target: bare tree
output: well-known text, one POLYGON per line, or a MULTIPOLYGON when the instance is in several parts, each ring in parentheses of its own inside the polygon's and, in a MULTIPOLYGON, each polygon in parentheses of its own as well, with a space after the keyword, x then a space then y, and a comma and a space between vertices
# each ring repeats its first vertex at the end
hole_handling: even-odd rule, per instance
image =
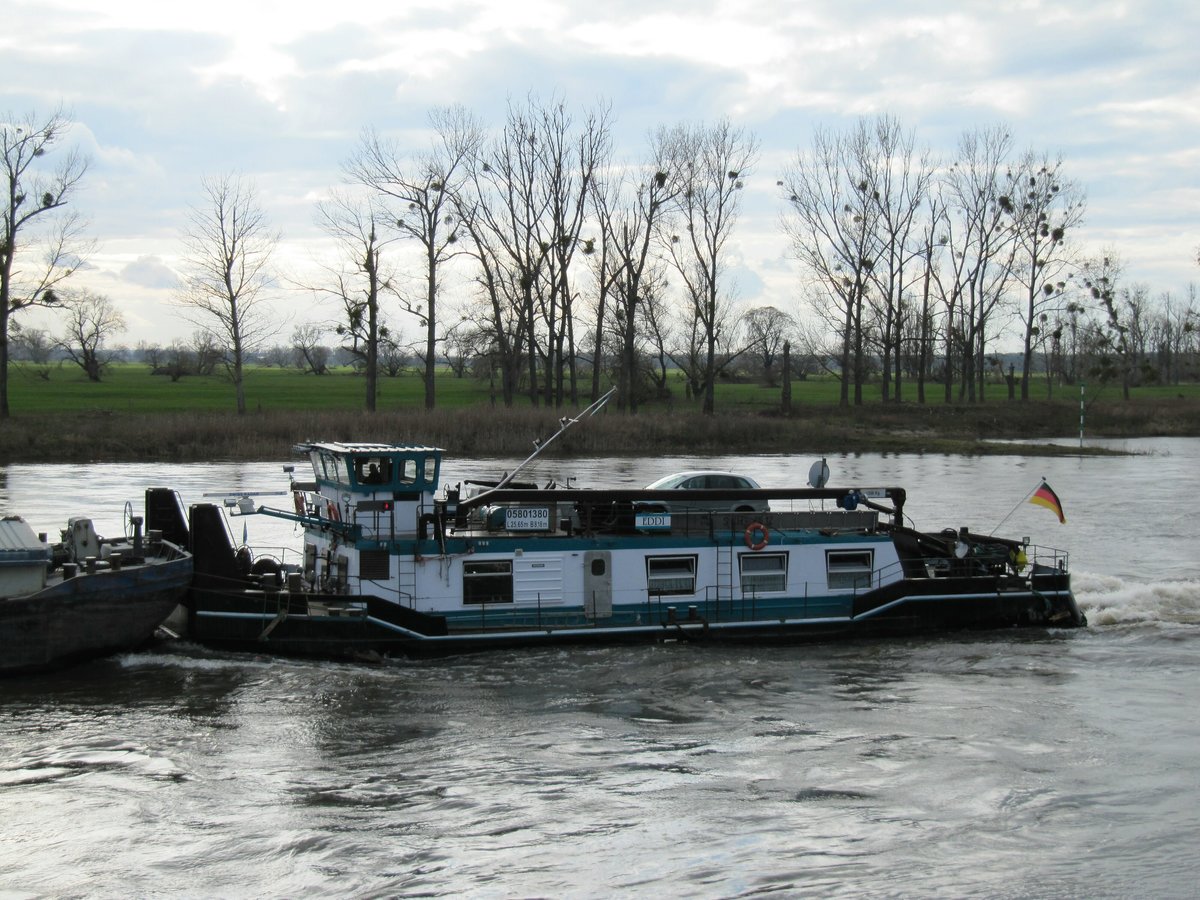
POLYGON ((946 240, 943 234, 945 210, 940 194, 932 189, 928 201, 928 208, 922 222, 919 240, 920 278, 920 305, 915 323, 910 323, 908 330, 911 335, 909 345, 916 349, 910 354, 917 384, 918 404, 926 403, 926 384, 933 376, 934 347, 938 337, 936 306, 939 297, 945 294, 941 276, 942 268, 941 263, 946 240))
POLYGON ((502 372, 506 403, 520 376, 514 365, 519 356, 532 402, 560 403, 577 396, 575 313, 577 272, 576 254, 589 255, 595 250, 596 239, 581 236, 597 170, 607 156, 610 137, 607 106, 587 111, 577 126, 562 99, 543 103, 531 96, 525 103, 510 103, 503 130, 478 154, 471 167, 469 188, 459 198, 460 216, 479 267, 475 277, 492 308, 489 317, 502 372))
POLYGON ((76 150, 67 150, 52 170, 44 170, 44 158, 55 149, 71 125, 61 108, 43 120, 30 113, 20 118, 9 113, 0 118, 0 318, 0 420, 10 418, 8 394, 9 338, 15 313, 30 307, 53 307, 61 304, 60 284, 74 272, 87 248, 79 218, 66 210, 88 168, 88 160, 76 150))
POLYGON ((805 293, 810 307, 838 339, 839 351, 829 357, 823 343, 810 332, 804 339, 808 352, 822 359, 837 358, 840 380, 840 406, 850 404, 850 385, 854 385, 854 404, 862 404, 867 334, 864 319, 866 300, 880 255, 880 243, 877 237, 878 204, 873 200, 864 164, 869 158, 864 130, 838 136, 822 129, 815 132, 810 151, 799 152, 779 183, 788 202, 783 224, 794 255, 799 261, 807 279, 805 293))
POLYGON ((108 297, 88 290, 65 291, 62 303, 65 310, 66 326, 65 334, 56 342, 56 346, 64 352, 67 358, 79 366, 91 382, 100 382, 105 369, 113 360, 115 353, 105 350, 105 343, 114 335, 123 331, 126 326, 124 317, 108 297))
MULTIPOLYGON (((672 313, 664 298, 666 285, 665 278, 661 281, 653 279, 643 280, 636 312, 644 324, 638 327, 636 333, 644 337, 645 350, 641 349, 643 342, 641 338, 631 362, 646 358, 646 372, 659 399, 670 396, 668 381, 669 377, 668 366, 670 356, 667 349, 672 339, 671 328, 672 313)), ((633 378, 636 385, 638 375, 635 371, 633 378)))
POLYGON ((224 360, 234 386, 238 415, 246 413, 244 368, 246 356, 278 332, 280 326, 267 307, 267 292, 274 282, 269 263, 280 236, 271 228, 252 184, 235 175, 203 178, 204 205, 192 208, 184 235, 186 280, 177 300, 198 327, 212 334, 223 348, 224 360))
POLYGON ((456 325, 444 331, 445 357, 456 378, 463 378, 476 360, 485 355, 490 350, 490 334, 486 328, 464 315, 456 325))
POLYGON ((718 346, 726 319, 727 298, 724 281, 727 246, 740 208, 740 191, 758 157, 758 146, 755 137, 723 120, 711 126, 695 126, 685 130, 683 156, 686 161, 678 172, 682 182, 676 201, 684 234, 672 237, 667 246, 674 267, 683 280, 687 301, 692 307, 690 317, 701 332, 704 354, 702 411, 709 416, 714 413, 718 346))
POLYGON ((342 306, 343 317, 336 327, 336 333, 344 339, 343 346, 363 368, 366 382, 366 410, 375 412, 377 404, 380 342, 387 339, 390 333, 382 317, 381 302, 386 295, 395 293, 392 268, 384 262, 383 251, 392 241, 387 237, 386 212, 376 198, 359 200, 343 192, 334 192, 330 198, 318 205, 318 222, 325 231, 339 243, 347 264, 337 269, 330 269, 328 283, 313 290, 335 297, 342 306))
POLYGON ((883 400, 888 401, 893 386, 896 403, 902 400, 903 344, 908 318, 914 313, 910 308, 910 291, 923 275, 922 259, 921 216, 933 181, 933 165, 928 151, 917 153, 913 133, 904 131, 895 117, 883 114, 869 124, 861 123, 862 169, 867 180, 870 200, 875 207, 876 239, 878 243, 878 262, 871 271, 874 290, 876 327, 881 351, 883 400))
POLYGON ((172 382, 178 382, 183 377, 190 374, 199 374, 194 350, 182 338, 176 338, 166 350, 162 370, 155 370, 154 374, 166 374, 172 382))
POLYGON ((390 336, 381 340, 379 351, 379 365, 383 372, 390 377, 398 377, 403 374, 412 357, 411 346, 403 345, 394 337, 390 336))
POLYGON ((291 344, 297 367, 307 373, 318 375, 327 374, 331 350, 322 343, 324 336, 324 328, 318 323, 308 323, 294 327, 292 334, 291 344))
POLYGON ((547 259, 552 247, 539 235, 539 223, 545 222, 549 201, 544 189, 539 159, 537 123, 533 111, 510 104, 504 128, 472 164, 469 189, 459 201, 460 216, 473 244, 473 255, 479 264, 478 282, 484 288, 490 307, 490 324, 501 360, 505 405, 511 404, 511 392, 519 379, 518 362, 525 368, 530 399, 537 405, 540 398, 538 372, 539 348, 536 321, 541 298, 548 292, 547 259))
MULTIPOLYGON (((473 183, 471 199, 464 198, 460 204, 461 223, 470 240, 471 254, 478 266, 475 281, 481 296, 470 315, 480 326, 483 341, 490 349, 488 354, 490 377, 499 369, 502 400, 506 407, 512 407, 520 382, 525 356, 525 344, 532 339, 527 325, 524 281, 514 281, 507 266, 503 240, 492 231, 495 219, 488 209, 483 178, 477 176, 473 183)), ((485 163, 480 169, 491 169, 485 163)))
POLYGON ((791 315, 773 306, 764 306, 750 310, 744 317, 745 340, 750 351, 755 356, 764 379, 771 385, 775 384, 776 365, 785 346, 794 336, 796 323, 791 315))
POLYGON ((548 287, 542 308, 547 330, 548 359, 545 401, 562 405, 564 398, 563 369, 569 370, 570 403, 578 401, 574 325, 572 262, 577 249, 590 256, 595 250, 595 240, 580 238, 597 172, 608 160, 611 151, 610 108, 603 104, 587 112, 578 131, 563 99, 558 99, 538 108, 540 164, 544 174, 547 220, 541 226, 542 240, 550 245, 548 287))
POLYGON ((1128 400, 1130 388, 1138 358, 1138 322, 1141 312, 1140 298, 1121 285, 1124 267, 1116 252, 1110 248, 1099 257, 1085 261, 1080 270, 1083 288, 1095 303, 1097 311, 1103 316, 1103 328, 1097 330, 1097 361, 1091 371, 1103 382, 1120 379, 1123 400, 1128 400))
MULTIPOLYGON (((1017 244, 1014 230, 1005 226, 1008 213, 1003 175, 1013 144, 1007 129, 996 127, 967 132, 960 140, 957 161, 947 170, 943 182, 950 263, 947 321, 947 360, 958 350, 961 378, 959 394, 970 402, 983 401, 986 348, 994 325, 992 315, 1004 298, 1012 273, 1017 244)), ((947 382, 947 401, 950 397, 950 386, 947 382)))
POLYGON ((275 343, 262 349, 259 353, 259 360, 261 364, 270 367, 284 369, 290 367, 294 360, 294 351, 289 347, 284 346, 279 343, 275 343))
POLYGON ((1200 329, 1200 311, 1197 307, 1196 286, 1190 284, 1182 301, 1176 298, 1169 292, 1164 292, 1159 301, 1159 313, 1154 328, 1154 341, 1161 382, 1178 386, 1187 359, 1195 350, 1196 336, 1200 329))
POLYGON ((1021 399, 1028 400, 1033 354, 1042 337, 1041 326, 1043 314, 1059 303, 1075 262, 1066 242, 1069 235, 1082 224, 1085 208, 1084 193, 1078 184, 1064 177, 1062 160, 1039 159, 1029 150, 1007 176, 1008 192, 999 199, 1011 218, 1015 241, 1013 276, 1014 285, 1019 291, 1018 314, 1023 326, 1023 351, 1021 399))
POLYGON ((424 290, 421 300, 402 300, 407 310, 417 316, 425 331, 424 369, 425 409, 434 409, 441 268, 459 252, 459 238, 454 199, 462 184, 469 162, 476 153, 483 138, 482 129, 471 114, 461 106, 431 111, 430 122, 434 131, 434 141, 431 149, 410 161, 396 145, 383 139, 372 130, 364 134, 359 149, 346 168, 353 179, 374 189, 391 202, 392 223, 401 234, 417 242, 423 255, 424 271, 424 290))
POLYGON ((35 328, 21 328, 18 324, 10 338, 10 361, 24 360, 37 365, 44 365, 49 361, 55 345, 53 338, 46 330, 35 328))
POLYGON ((214 374, 223 358, 223 350, 216 337, 213 333, 202 329, 198 329, 192 333, 189 344, 191 364, 195 374, 201 376, 210 376, 214 374))
MULTIPOLYGON (((612 330, 618 339, 618 406, 634 414, 637 410, 636 374, 642 306, 665 277, 657 250, 664 242, 678 192, 683 188, 678 172, 683 130, 660 128, 652 134, 646 164, 626 168, 611 181, 598 185, 593 194, 593 204, 601 230, 601 246, 596 258, 597 307, 596 342, 600 348, 607 318, 612 320, 612 330)), ((599 397, 599 370, 595 367, 592 390, 593 400, 599 397)))

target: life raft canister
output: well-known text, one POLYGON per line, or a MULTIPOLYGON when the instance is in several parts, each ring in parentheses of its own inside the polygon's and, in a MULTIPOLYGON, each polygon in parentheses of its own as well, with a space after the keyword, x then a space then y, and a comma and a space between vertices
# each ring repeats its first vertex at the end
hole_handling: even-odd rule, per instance
POLYGON ((759 522, 755 521, 750 523, 746 528, 744 534, 744 538, 746 546, 753 551, 758 551, 766 547, 769 541, 769 531, 766 526, 759 522))

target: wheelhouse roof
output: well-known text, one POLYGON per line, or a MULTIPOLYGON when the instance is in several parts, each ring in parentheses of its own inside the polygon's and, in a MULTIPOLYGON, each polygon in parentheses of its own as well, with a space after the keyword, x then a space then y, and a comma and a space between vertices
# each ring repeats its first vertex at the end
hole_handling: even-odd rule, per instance
POLYGON ((296 445, 294 449, 297 453, 306 454, 314 450, 340 454, 407 454, 444 453, 443 448, 415 445, 407 445, 373 442, 311 442, 296 445))

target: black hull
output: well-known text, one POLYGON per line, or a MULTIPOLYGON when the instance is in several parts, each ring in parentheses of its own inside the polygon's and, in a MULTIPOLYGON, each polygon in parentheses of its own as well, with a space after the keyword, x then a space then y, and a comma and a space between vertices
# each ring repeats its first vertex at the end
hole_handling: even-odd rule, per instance
POLYGON ((54 670, 82 661, 135 649, 149 642, 156 630, 185 598, 192 575, 192 560, 185 556, 178 559, 77 575, 29 596, 0 599, 0 676, 54 670))
POLYGON ((1053 572, 1029 579, 981 577, 914 579, 859 595, 850 616, 825 619, 734 619, 701 606, 695 618, 617 625, 598 623, 575 626, 491 628, 458 631, 448 630, 444 618, 417 613, 376 598, 313 594, 291 597, 285 593, 193 587, 189 601, 189 637, 211 647, 294 656, 360 660, 387 657, 434 657, 486 650, 536 646, 682 641, 747 644, 812 642, 852 638, 897 636, 968 630, 994 630, 1018 627, 1069 628, 1086 624, 1071 595, 1069 574, 1053 572), (367 602, 365 612, 350 612, 348 601, 367 602))

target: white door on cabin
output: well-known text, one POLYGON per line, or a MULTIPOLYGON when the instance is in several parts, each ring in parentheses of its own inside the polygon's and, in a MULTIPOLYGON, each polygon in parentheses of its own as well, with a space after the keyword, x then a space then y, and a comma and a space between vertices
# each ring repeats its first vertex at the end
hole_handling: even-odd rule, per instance
POLYGON ((584 599, 586 615, 590 619, 606 619, 612 616, 612 578, 611 553, 607 551, 587 551, 584 555, 584 599))

